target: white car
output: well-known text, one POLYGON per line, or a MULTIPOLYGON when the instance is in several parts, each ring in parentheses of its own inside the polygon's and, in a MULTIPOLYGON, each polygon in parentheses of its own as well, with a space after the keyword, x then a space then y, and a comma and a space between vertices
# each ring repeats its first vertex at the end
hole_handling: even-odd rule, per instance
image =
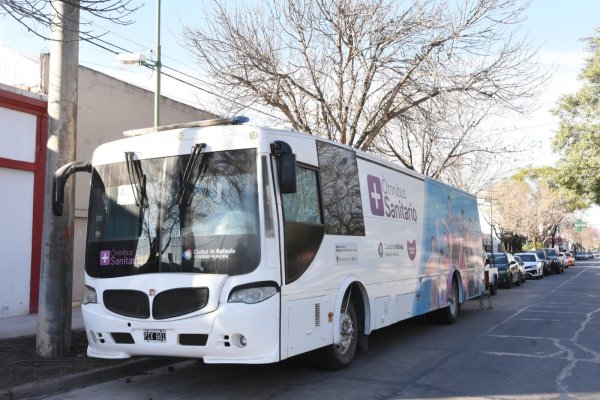
POLYGON ((539 279, 544 277, 544 273, 543 269, 544 263, 539 258, 537 254, 532 252, 528 252, 526 253, 517 253, 514 255, 520 257, 521 260, 525 269, 525 273, 527 278, 532 278, 539 279))
POLYGON ((499 282, 498 281, 498 269, 495 265, 491 265, 489 259, 484 252, 484 257, 485 271, 488 275, 488 284, 486 287, 486 291, 489 287, 490 295, 495 295, 497 294, 499 282))

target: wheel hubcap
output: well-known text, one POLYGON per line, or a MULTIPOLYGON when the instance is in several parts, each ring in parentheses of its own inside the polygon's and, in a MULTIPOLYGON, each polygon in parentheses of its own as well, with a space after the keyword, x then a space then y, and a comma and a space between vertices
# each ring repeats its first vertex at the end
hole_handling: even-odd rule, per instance
POLYGON ((343 354, 347 352, 351 345, 354 332, 354 328, 352 320, 350 316, 346 311, 342 316, 342 319, 340 323, 340 327, 341 339, 339 346, 338 344, 338 349, 341 354, 343 354))
POLYGON ((453 315, 456 313, 457 302, 456 301, 456 291, 453 285, 450 298, 448 299, 450 310, 453 315))

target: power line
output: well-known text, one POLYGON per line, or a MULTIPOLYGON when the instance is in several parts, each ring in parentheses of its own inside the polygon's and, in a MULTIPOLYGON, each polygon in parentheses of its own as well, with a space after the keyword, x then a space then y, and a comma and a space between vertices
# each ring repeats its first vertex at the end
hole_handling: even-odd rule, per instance
MULTIPOLYGON (((228 101, 239 106, 264 115, 271 118, 279 120, 283 122, 288 122, 287 120, 264 111, 229 99, 210 90, 199 86, 195 84, 167 73, 161 71, 161 75, 168 77, 174 80, 216 97, 223 100, 228 101)), ((84 33, 87 37, 80 36, 80 39, 106 51, 116 55, 120 52, 106 46, 111 46, 123 52, 131 52, 131 51, 107 41, 91 35, 84 33), (98 41, 105 44, 104 45, 96 42, 98 41)), ((182 75, 200 82, 201 84, 210 85, 210 84, 177 69, 163 64, 162 67, 170 70, 182 75)), ((145 66, 155 72, 155 68, 151 65, 145 66)))

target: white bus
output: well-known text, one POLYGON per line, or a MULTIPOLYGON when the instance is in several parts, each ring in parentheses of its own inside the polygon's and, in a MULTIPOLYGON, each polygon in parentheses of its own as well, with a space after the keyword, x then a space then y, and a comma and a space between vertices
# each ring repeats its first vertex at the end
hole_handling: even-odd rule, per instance
POLYGON ((56 171, 53 197, 55 214, 62 214, 64 183, 74 171, 92 172, 85 260, 85 294, 82 307, 90 357, 119 358, 141 355, 196 357, 207 363, 270 363, 318 349, 324 363, 333 369, 346 367, 372 331, 411 317, 432 312, 448 323, 455 322, 462 302, 481 295, 485 287, 480 227, 475 197, 375 156, 310 135, 246 125, 244 119, 230 118, 125 132, 127 138, 102 145, 94 153, 92 163, 73 162, 56 171))

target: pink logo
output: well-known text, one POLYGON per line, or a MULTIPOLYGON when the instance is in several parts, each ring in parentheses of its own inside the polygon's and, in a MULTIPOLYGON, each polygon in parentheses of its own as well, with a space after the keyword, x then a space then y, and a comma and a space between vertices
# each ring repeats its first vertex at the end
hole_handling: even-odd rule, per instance
POLYGON ((411 242, 407 241, 407 247, 409 259, 412 261, 415 259, 416 255, 417 248, 416 244, 416 240, 414 240, 411 242))
POLYGON ((378 216, 384 216, 384 200, 381 181, 378 177, 371 175, 367 175, 367 181, 369 196, 370 206, 372 214, 378 216))
POLYGON ((155 295, 156 294, 156 290, 154 289, 149 289, 149 296, 151 296, 151 297, 155 295))
POLYGON ((100 251, 100 265, 103 266, 108 266, 110 265, 111 251, 109 250, 104 250, 100 251))

